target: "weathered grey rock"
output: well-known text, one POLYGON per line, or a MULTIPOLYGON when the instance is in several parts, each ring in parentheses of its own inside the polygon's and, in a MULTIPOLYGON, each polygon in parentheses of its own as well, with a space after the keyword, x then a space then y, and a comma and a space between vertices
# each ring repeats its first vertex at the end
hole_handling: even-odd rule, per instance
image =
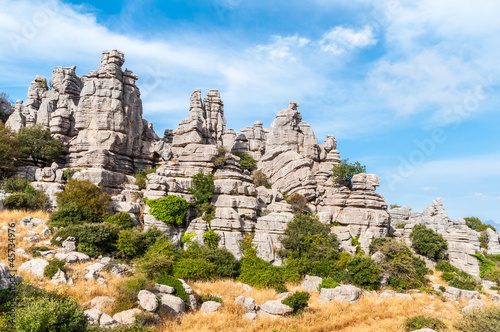
POLYGON ((160 294, 158 297, 160 298, 162 305, 162 309, 166 311, 169 314, 175 316, 183 314, 185 311, 185 304, 183 300, 175 296, 168 294, 160 294))
POLYGON ((481 310, 485 308, 485 306, 483 302, 475 299, 471 299, 473 300, 468 301, 468 303, 461 311, 462 314, 468 314, 475 310, 481 310))
POLYGON ((89 307, 95 309, 102 311, 111 306, 112 306, 115 301, 111 298, 107 296, 99 296, 92 299, 89 304, 89 307))
POLYGON ((67 282, 66 276, 64 272, 62 270, 58 269, 58 270, 54 276, 52 277, 51 282, 55 284, 66 284, 67 282))
POLYGON ((27 272, 40 278, 43 278, 45 268, 50 264, 46 261, 38 258, 39 259, 33 259, 22 264, 21 265, 18 269, 18 270, 27 272))
POLYGON ((41 231, 41 235, 45 237, 50 236, 52 234, 51 230, 47 227, 45 228, 41 231))
POLYGON ((253 298, 247 298, 244 296, 239 296, 235 299, 235 303, 242 307, 247 311, 249 312, 253 312, 257 311, 260 307, 258 306, 253 298))
POLYGON ((487 253, 491 255, 499 255, 500 253, 500 239, 499 234, 496 233, 496 232, 489 228, 487 228, 486 231, 488 239, 487 253))
POLYGON ((90 257, 87 255, 79 252, 73 251, 72 252, 66 253, 55 253, 54 258, 62 260, 65 260, 68 264, 83 263, 89 261, 90 261, 90 257))
POLYGON ((76 250, 76 242, 74 237, 69 237, 62 243, 63 251, 66 253, 68 253, 76 250))
POLYGON ((15 275, 11 275, 10 271, 7 265, 0 263, 0 290, 4 289, 8 289, 13 283, 22 282, 22 277, 15 275))
POLYGON ((214 312, 218 310, 222 305, 220 303, 213 301, 205 301, 201 306, 200 311, 209 312, 214 312))
POLYGON ((84 314, 88 319, 89 324, 94 325, 99 325, 99 320, 102 314, 103 314, 100 310, 94 309, 89 309, 84 311, 84 314))
POLYGON ((254 320, 257 318, 257 314, 254 312, 248 312, 243 315, 243 317, 253 321, 254 320))
POLYGON ((266 302, 260 307, 261 311, 263 311, 269 314, 274 315, 284 315, 293 312, 293 308, 281 303, 281 300, 272 300, 266 302))
POLYGON ((198 306, 198 303, 196 298, 194 294, 189 295, 187 302, 186 300, 185 302, 186 306, 187 306, 192 310, 197 310, 198 306))
POLYGON ((141 290, 138 294, 138 298, 140 306, 145 310, 152 312, 156 311, 158 307, 158 302, 156 296, 152 293, 146 290, 141 290))
POLYGON ((191 287, 182 279, 178 279, 180 282, 181 280, 181 282, 186 293, 189 295, 193 294, 193 291, 191 287))
POLYGON ((136 321, 136 315, 143 313, 140 309, 134 308, 135 309, 131 309, 116 313, 112 318, 119 323, 126 325, 134 324, 136 321))
POLYGON ((163 293, 172 294, 176 291, 175 290, 173 287, 156 283, 155 286, 155 288, 158 292, 163 293))
POLYGON ((323 279, 320 277, 318 277, 306 275, 305 279, 302 285, 302 287, 305 291, 312 292, 319 292, 318 289, 319 285, 322 283, 323 279))
POLYGON ((385 291, 383 292, 379 295, 380 300, 381 299, 390 299, 394 297, 392 296, 394 296, 392 292, 385 291))
POLYGON ((25 241, 33 243, 39 242, 39 237, 35 236, 31 236, 27 237, 23 237, 22 240, 25 241))
POLYGON ((320 299, 325 301, 329 301, 334 300, 342 302, 356 303, 360 299, 362 295, 362 290, 352 285, 342 285, 335 288, 322 288, 320 292, 320 299))
POLYGON ((461 290, 457 288, 449 286, 450 287, 446 287, 446 292, 442 295, 446 298, 450 300, 457 301, 461 296, 461 290))
POLYGON ((492 287, 497 287, 497 286, 496 282, 494 282, 487 280, 482 280, 481 285, 482 285, 484 289, 490 289, 492 287))
POLYGON ((406 293, 396 293, 393 295, 397 298, 404 299, 411 299, 409 300, 413 299, 411 295, 406 293))
POLYGON ((95 263, 85 267, 84 269, 89 272, 90 272, 94 271, 98 273, 102 271, 104 269, 105 265, 101 263, 95 263))
POLYGON ((102 277, 97 271, 93 270, 92 270, 85 274, 85 279, 88 280, 97 280, 102 277))
POLYGON ((112 318, 112 317, 105 313, 104 313, 100 316, 99 323, 101 327, 109 327, 111 328, 114 327, 117 322, 117 321, 112 318))

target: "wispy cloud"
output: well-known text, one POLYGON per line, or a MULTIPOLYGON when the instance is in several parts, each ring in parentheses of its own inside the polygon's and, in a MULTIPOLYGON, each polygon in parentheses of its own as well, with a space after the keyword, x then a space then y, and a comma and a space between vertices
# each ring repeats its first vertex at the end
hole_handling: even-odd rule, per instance
POLYGON ((366 25, 363 29, 357 31, 353 29, 338 26, 323 34, 322 39, 318 42, 322 51, 331 53, 335 55, 340 55, 354 50, 363 48, 371 45, 375 45, 377 41, 374 36, 372 28, 366 25))

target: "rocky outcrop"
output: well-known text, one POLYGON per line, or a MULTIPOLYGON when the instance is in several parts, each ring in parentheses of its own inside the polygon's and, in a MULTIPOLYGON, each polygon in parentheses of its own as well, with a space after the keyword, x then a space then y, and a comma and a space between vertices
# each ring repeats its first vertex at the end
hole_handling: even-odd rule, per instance
POLYGON ((423 212, 413 212, 411 207, 407 207, 397 208, 389 210, 392 225, 402 224, 405 228, 395 229, 392 230, 393 234, 398 238, 404 239, 407 244, 411 245, 410 235, 413 228, 416 224, 423 224, 427 227, 432 229, 443 236, 447 240, 448 244, 447 256, 451 264, 464 271, 475 276, 479 276, 479 263, 477 259, 471 256, 480 250, 479 233, 468 227, 463 219, 451 220, 448 216, 444 207, 441 199, 437 198, 432 204, 425 208, 423 212))

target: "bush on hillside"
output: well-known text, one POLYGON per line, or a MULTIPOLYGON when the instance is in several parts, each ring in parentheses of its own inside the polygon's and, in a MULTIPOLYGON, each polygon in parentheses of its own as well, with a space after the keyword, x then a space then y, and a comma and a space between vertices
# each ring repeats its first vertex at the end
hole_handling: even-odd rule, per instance
POLYGON ((173 269, 173 275, 178 278, 190 280, 194 281, 203 280, 213 280, 217 269, 216 265, 203 259, 197 258, 193 259, 191 258, 182 258, 175 262, 173 269))
POLYGON ((406 319, 403 325, 406 332, 407 331, 411 331, 418 330, 426 328, 431 329, 437 331, 442 331, 447 330, 446 325, 440 320, 436 318, 424 315, 420 315, 418 316, 410 317, 406 319))
POLYGON ((195 205, 198 207, 206 203, 210 204, 214 193, 215 187, 214 182, 213 175, 210 173, 205 176, 203 172, 198 172, 193 178, 192 186, 186 190, 192 194, 195 201, 195 205))
POLYGON ((20 150, 21 154, 20 159, 25 162, 32 161, 38 166, 43 167, 49 166, 53 161, 60 157, 64 149, 61 141, 52 137, 49 131, 40 125, 36 125, 28 127, 24 127, 20 129, 17 135, 19 142, 20 150))
POLYGON ((218 303, 222 304, 224 303, 221 297, 215 295, 207 294, 202 294, 198 299, 198 303, 202 304, 202 303, 210 301, 218 302, 218 303))
POLYGON ((56 274, 59 269, 64 272, 65 272, 65 261, 63 260, 55 259, 55 258, 49 261, 49 265, 45 267, 44 274, 44 276, 50 279, 56 274))
POLYGON ((307 200, 304 196, 297 193, 294 193, 294 194, 287 198, 286 202, 292 206, 292 209, 294 214, 299 213, 309 213, 310 211, 309 207, 307 205, 308 201, 307 200))
POLYGON ((70 236, 75 238, 78 247, 78 251, 84 252, 90 256, 98 256, 104 254, 113 252, 116 248, 116 244, 120 230, 117 226, 108 224, 86 224, 82 225, 71 225, 61 229, 52 237, 51 242, 54 245, 60 246, 65 239, 70 236), (63 240, 56 241, 59 236, 63 240))
POLYGON ((256 170, 254 171, 253 171, 251 179, 255 186, 256 187, 264 186, 265 188, 270 189, 271 189, 271 185, 269 184, 267 176, 260 170, 256 170))
POLYGON ((460 271, 460 272, 453 275, 453 279, 449 282, 449 286, 465 290, 471 290, 471 291, 480 289, 480 285, 479 284, 474 277, 462 271, 460 271))
POLYGON ((139 271, 146 275, 148 278, 153 279, 157 278, 163 274, 172 274, 174 262, 179 255, 177 247, 170 240, 163 238, 158 238, 154 244, 149 247, 143 256, 135 261, 139 271))
POLYGON ((418 224, 413 227, 410 237, 414 248, 417 253, 432 259, 443 259, 446 251, 448 247, 448 244, 441 234, 438 233, 422 224, 418 224))
POLYGON ((323 278, 322 282, 321 283, 318 287, 318 291, 321 291, 322 288, 326 288, 329 289, 334 288, 340 285, 341 284, 335 281, 331 278, 323 278))
POLYGON ((187 211, 190 205, 185 199, 177 196, 171 195, 165 196, 167 197, 156 199, 145 199, 145 203, 150 207, 150 214, 154 216, 157 219, 169 225, 175 226, 176 225, 182 225, 184 221, 187 211))
POLYGON ((147 175, 150 174, 155 173, 157 169, 155 168, 149 169, 144 171, 141 167, 135 175, 135 185, 139 186, 140 189, 145 189, 146 187, 147 175))
POLYGON ((66 227, 72 225, 81 225, 86 223, 96 221, 95 217, 88 206, 80 206, 80 207, 73 203, 67 203, 61 207, 51 215, 48 222, 51 227, 66 227))
POLYGON ((308 306, 308 302, 310 298, 311 295, 307 292, 297 292, 293 294, 282 300, 281 303, 293 308, 293 313, 298 314, 302 313, 303 310, 308 306))
POLYGON ((118 284, 116 291, 116 300, 113 309, 113 314, 119 312, 137 307, 138 305, 138 301, 137 294, 142 290, 147 290, 151 291, 154 290, 154 283, 145 277, 141 275, 137 275, 131 278, 123 280, 118 284))
POLYGON ((218 153, 214 156, 213 163, 216 168, 220 168, 224 167, 226 162, 229 158, 229 151, 226 147, 222 146, 219 146, 218 149, 218 153))
POLYGON ((15 160, 19 157, 20 153, 19 147, 19 143, 18 139, 13 131, 9 127, 5 127, 4 123, 0 121, 0 178, 8 175, 15 171, 15 160))
POLYGON ((475 253, 477 254, 471 255, 480 261, 480 277, 483 279, 488 271, 496 269, 496 264, 492 261, 488 259, 481 254, 479 253, 475 253))
POLYGON ((220 235, 211 229, 209 230, 203 234, 203 238, 206 245, 213 250, 217 249, 219 241, 220 241, 220 235))
POLYGON ((454 266, 447 260, 441 260, 437 262, 436 266, 436 270, 443 272, 457 272, 460 270, 454 266))
POLYGON ((483 223, 479 218, 475 217, 467 217, 463 219, 466 221, 466 225, 470 228, 477 231, 477 232, 481 232, 486 231, 487 228, 491 228, 492 230, 496 232, 496 228, 492 225, 483 223))
POLYGON ((104 221, 107 223, 117 225, 119 228, 124 230, 133 228, 135 225, 129 213, 124 212, 120 212, 118 213, 113 215, 109 217, 104 221))
POLYGON ((14 176, 5 180, 2 189, 11 194, 3 200, 3 204, 7 209, 16 210, 46 210, 49 206, 49 198, 44 193, 33 188, 28 180, 18 176, 14 176))
POLYGON ((378 290, 380 287, 380 282, 381 270, 373 260, 369 256, 363 255, 356 255, 351 259, 347 265, 347 269, 353 281, 354 285, 372 290, 378 290))
POLYGON ((234 151, 236 152, 232 152, 232 154, 239 157, 240 159, 239 163, 241 168, 245 170, 250 170, 256 165, 256 161, 255 160, 252 156, 245 152, 241 151, 234 151))
POLYGON ((77 180, 72 178, 68 180, 63 191, 56 194, 58 207, 62 207, 67 204, 73 204, 80 209, 90 209, 91 217, 88 221, 93 223, 102 222, 108 215, 109 207, 111 200, 110 196, 88 180, 77 180))
POLYGON ((176 290, 173 294, 173 295, 178 297, 184 301, 188 300, 189 296, 185 291, 182 282, 172 276, 167 274, 163 274, 156 281, 158 284, 165 285, 172 287, 176 290))
POLYGON ((343 159, 340 164, 334 165, 332 170, 333 172, 332 177, 335 182, 341 185, 346 186, 350 188, 352 187, 352 178, 355 174, 362 173, 366 173, 366 166, 361 165, 359 162, 349 163, 349 159, 343 159))
POLYGON ((493 332, 500 331, 500 307, 492 307, 485 309, 479 310, 475 310, 470 313, 466 314, 462 319, 457 322, 454 326, 457 330, 465 332, 493 332))
POLYGON ((218 278, 235 278, 239 273, 239 263, 233 255, 224 247, 218 247, 214 249, 206 245, 204 246, 196 242, 192 242, 188 249, 181 253, 183 258, 201 259, 216 265, 216 269, 212 278, 220 277, 218 278))

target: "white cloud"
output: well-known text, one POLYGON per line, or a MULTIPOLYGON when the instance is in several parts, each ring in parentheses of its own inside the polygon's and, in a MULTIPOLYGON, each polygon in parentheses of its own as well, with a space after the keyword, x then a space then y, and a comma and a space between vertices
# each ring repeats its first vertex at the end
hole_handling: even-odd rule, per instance
POLYGON ((331 53, 337 55, 339 55, 369 46, 374 45, 378 42, 374 37, 373 29, 367 25, 361 30, 356 31, 350 28, 345 28, 338 26, 323 34, 322 39, 318 42, 322 51, 331 53))
POLYGON ((265 45, 259 45, 249 51, 254 53, 259 59, 279 60, 294 61, 297 60, 294 54, 297 49, 305 46, 309 44, 310 40, 306 38, 302 38, 297 35, 287 37, 277 36, 273 36, 273 42, 265 45))

